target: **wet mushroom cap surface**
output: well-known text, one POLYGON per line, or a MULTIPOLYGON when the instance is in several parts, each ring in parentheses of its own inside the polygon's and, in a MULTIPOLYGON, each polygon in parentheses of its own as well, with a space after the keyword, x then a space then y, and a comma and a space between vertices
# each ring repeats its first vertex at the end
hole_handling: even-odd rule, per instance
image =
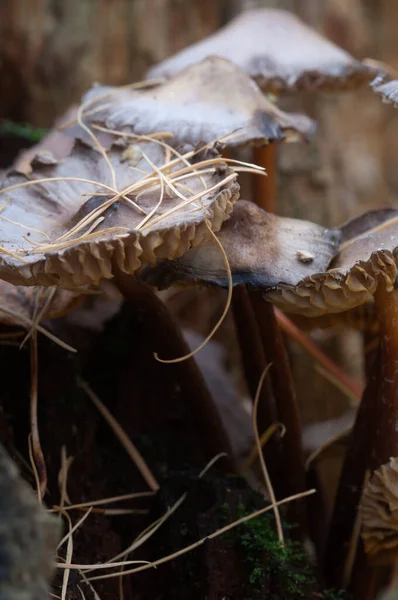
MULTIPOLYGON (((110 168, 101 154, 78 141, 67 158, 53 164, 36 162, 29 176, 14 172, 7 174, 0 187, 0 277, 16 285, 58 285, 69 287, 98 283, 102 278, 112 278, 115 266, 122 271, 131 274, 146 262, 154 262, 157 257, 174 258, 201 242, 207 230, 206 220, 217 231, 232 209, 233 202, 238 198, 239 187, 235 180, 236 176, 224 163, 206 166, 210 170, 199 177, 192 167, 179 163, 165 171, 168 177, 177 177, 176 173, 184 167, 185 171, 175 185, 176 194, 166 184, 162 187, 159 174, 152 169, 163 169, 166 160, 165 148, 154 142, 122 142, 112 145, 106 154, 115 172, 116 188, 113 182, 110 168), (119 197, 115 199, 115 192, 135 184, 135 190, 126 199, 119 197), (61 178, 56 181, 48 181, 30 185, 30 180, 61 178), (197 194, 201 201, 191 201, 197 194), (80 178, 94 183, 76 181, 80 178)), ((213 149, 202 152, 192 159, 194 164, 199 160, 218 156, 213 149)))
MULTIPOLYGON (((281 281, 293 286, 307 275, 326 269, 338 246, 339 232, 328 230, 311 222, 277 216, 266 212, 251 202, 240 200, 235 206, 231 216, 224 224, 217 236, 225 251, 230 265, 234 285, 245 283, 256 288, 267 289, 276 287, 281 281)), ((209 239, 199 247, 188 252, 179 259, 172 261, 160 261, 155 267, 143 269, 141 275, 147 282, 164 288, 176 283, 195 282, 206 284, 213 284, 224 287, 228 286, 228 278, 224 260, 218 247, 214 240, 209 239)))
POLYGON ((398 221, 398 209, 387 208, 366 213, 352 220, 341 227, 341 241, 339 250, 333 258, 327 271, 318 273, 305 278, 294 286, 280 284, 278 288, 267 293, 266 297, 285 311, 312 317, 322 316, 326 314, 343 312, 372 301, 379 285, 385 285, 388 291, 394 288, 397 275, 398 221))
POLYGON ((148 74, 148 78, 168 77, 195 63, 213 55, 229 59, 254 78, 262 89, 271 91, 300 90, 312 88, 333 89, 356 88, 374 78, 374 70, 360 62, 309 27, 294 15, 284 10, 262 8, 244 12, 214 34, 203 40, 186 48, 179 53, 151 68, 148 74))
POLYGON ((138 135, 149 134, 159 131, 171 132, 173 136, 169 143, 187 144, 206 143, 227 136, 224 142, 226 146, 238 146, 248 144, 262 144, 277 140, 293 141, 311 136, 315 130, 315 123, 305 115, 284 113, 266 98, 257 85, 245 72, 227 60, 216 57, 209 57, 198 64, 192 65, 179 74, 162 84, 144 90, 129 90, 96 86, 86 95, 83 101, 91 101, 87 119, 113 130, 128 130, 138 135), (98 96, 98 104, 93 103, 98 96))

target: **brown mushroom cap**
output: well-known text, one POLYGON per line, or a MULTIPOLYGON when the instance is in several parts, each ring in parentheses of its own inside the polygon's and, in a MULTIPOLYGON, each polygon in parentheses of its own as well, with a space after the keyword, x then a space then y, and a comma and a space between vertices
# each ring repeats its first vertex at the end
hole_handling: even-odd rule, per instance
POLYGON ((87 118, 114 130, 122 130, 126 128, 138 135, 149 134, 159 131, 166 131, 172 133, 174 137, 172 143, 195 145, 199 142, 208 143, 235 132, 223 142, 227 146, 238 146, 248 144, 262 144, 277 140, 294 141, 299 138, 308 138, 315 130, 315 122, 303 115, 286 113, 280 110, 266 98, 253 80, 243 71, 227 60, 216 57, 210 57, 197 64, 193 65, 163 84, 143 90, 128 90, 96 86, 85 96, 84 101, 93 101, 98 95, 101 107, 100 97, 110 92, 117 91, 102 101, 104 109, 99 111, 95 104, 90 105, 91 117, 89 112, 87 118))
POLYGON ((295 286, 281 284, 274 290, 267 293, 266 297, 285 311, 312 317, 349 310, 367 302, 372 302, 380 281, 384 282, 388 289, 393 289, 397 275, 396 252, 398 245, 398 210, 393 208, 371 211, 349 222, 341 228, 342 238, 339 251, 332 261, 327 271, 306 277, 295 286))
POLYGON ((219 56, 230 60, 254 78, 263 90, 299 90, 312 88, 333 89, 356 88, 374 78, 374 69, 362 64, 344 51, 306 25, 294 15, 284 10, 270 9, 263 8, 244 12, 214 34, 155 66, 148 72, 148 77, 155 78, 173 75, 190 65, 198 62, 211 55, 219 56))
POLYGON ((362 529, 362 536, 367 554, 373 556, 386 551, 396 550, 398 547, 398 458, 391 458, 389 463, 382 465, 379 469, 374 472, 372 477, 365 489, 361 503, 362 529))
MULTIPOLYGON (((207 190, 215 186, 220 186, 208 192, 196 204, 190 203, 176 210, 183 200, 165 186, 164 200, 154 215, 141 229, 136 230, 145 215, 121 198, 101 214, 104 219, 87 238, 83 236, 89 230, 88 226, 71 236, 69 231, 92 211, 114 197, 114 193, 109 193, 100 184, 112 186, 111 172, 102 155, 81 143, 77 142, 70 156, 54 165, 37 164, 29 177, 13 172, 6 177, 0 188, 0 192, 10 186, 28 182, 32 179, 62 177, 82 178, 96 182, 91 184, 70 180, 53 181, 16 188, 3 194, 4 203, 0 215, 0 277, 17 285, 60 285, 74 287, 98 282, 103 278, 112 278, 114 266, 127 273, 133 273, 145 261, 154 262, 157 257, 168 258, 179 256, 191 247, 201 242, 207 229, 205 218, 217 231, 232 208, 232 204, 238 197, 238 186, 233 177, 228 183, 222 183, 231 172, 222 163, 200 178, 196 176, 184 181, 192 194, 203 192, 204 182, 207 190), (64 235, 70 235, 60 243, 55 241, 64 235), (44 232, 48 239, 37 231, 44 232)), ((115 171, 118 191, 151 173, 156 177, 151 166, 143 156, 142 151, 158 169, 164 165, 164 148, 153 142, 138 142, 131 146, 113 145, 108 152, 108 157, 115 171)), ((159 203, 160 185, 157 178, 157 190, 145 184, 144 192, 137 201, 142 210, 149 214, 159 203)))
MULTIPOLYGON (((307 221, 280 217, 266 212, 253 203, 241 200, 236 205, 231 216, 217 235, 227 255, 232 273, 234 285, 245 283, 251 286, 264 289, 277 286, 281 281, 293 286, 306 276, 326 268, 338 245, 339 234, 307 221)), ((228 278, 223 258, 214 240, 209 239, 197 248, 191 250, 176 261, 161 261, 153 268, 145 268, 141 275, 145 280, 162 288, 185 281, 228 286, 228 278)))

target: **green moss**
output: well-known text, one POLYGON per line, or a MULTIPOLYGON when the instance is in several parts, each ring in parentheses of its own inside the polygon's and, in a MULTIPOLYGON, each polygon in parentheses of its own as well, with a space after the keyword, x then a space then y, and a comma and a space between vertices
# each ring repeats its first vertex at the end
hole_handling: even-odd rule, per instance
MULTIPOLYGON (((267 514, 251 520, 241 525, 237 531, 238 542, 243 551, 244 559, 249 571, 249 581, 254 592, 260 594, 264 598, 267 591, 272 595, 276 593, 282 597, 291 600, 309 597, 314 588, 315 582, 312 569, 308 563, 308 559, 301 545, 286 538, 284 546, 279 541, 273 516, 267 514)), ((238 509, 238 518, 242 518, 251 512, 239 504, 238 509)), ((284 530, 290 528, 284 524, 284 530)))
POLYGON ((16 123, 12 121, 4 119, 0 123, 0 136, 11 135, 24 138, 31 142, 38 142, 47 134, 47 130, 40 128, 36 129, 27 124, 20 123, 16 123))

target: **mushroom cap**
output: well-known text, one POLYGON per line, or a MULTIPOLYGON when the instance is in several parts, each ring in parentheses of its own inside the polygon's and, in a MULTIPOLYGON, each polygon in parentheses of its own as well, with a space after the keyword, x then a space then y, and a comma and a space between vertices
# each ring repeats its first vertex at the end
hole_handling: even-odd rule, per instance
POLYGON ((17 286, 0 279, 0 323, 7 325, 18 326, 25 328, 29 326, 35 314, 41 314, 41 320, 50 319, 55 319, 64 315, 75 308, 83 298, 87 290, 68 290, 60 287, 50 288, 17 286))
POLYGON ((277 140, 294 141, 301 138, 307 138, 315 132, 315 123, 305 115, 287 113, 280 110, 266 98, 253 80, 243 71, 226 59, 210 56, 198 64, 194 64, 164 83, 148 89, 134 90, 111 88, 96 86, 85 96, 84 101, 93 100, 110 92, 112 95, 103 100, 104 108, 100 110, 95 105, 90 106, 93 114, 86 117, 113 130, 122 130, 127 127, 134 133, 140 135, 163 131, 171 132, 174 137, 172 143, 195 145, 200 142, 208 143, 232 133, 235 134, 221 142, 227 146, 239 146, 247 144, 263 144, 277 140))
POLYGON ((398 244, 398 209, 389 208, 368 212, 352 220, 341 227, 341 242, 339 251, 331 262, 328 270, 306 277, 294 286, 282 284, 266 294, 266 298, 276 304, 285 311, 312 317, 320 316, 330 313, 337 313, 349 310, 367 302, 372 302, 375 293, 380 282, 392 290, 397 276, 396 251, 398 244))
POLYGON ((371 479, 365 488, 361 502, 362 530, 362 537, 364 542, 365 550, 368 555, 373 556, 386 551, 396 550, 398 547, 398 458, 390 458, 389 463, 383 465, 374 472, 371 479))
POLYGON ((244 12, 214 34, 203 40, 190 46, 174 56, 151 68, 148 74, 149 78, 167 77, 176 73, 190 65, 198 62, 211 55, 219 56, 232 61, 254 78, 262 89, 272 91, 301 90, 314 88, 329 89, 339 89, 356 88, 374 78, 374 69, 363 64, 309 27, 293 14, 283 10, 263 8, 244 12))
MULTIPOLYGON (((230 265, 234 285, 245 283, 256 288, 267 289, 275 286, 282 282, 293 286, 305 276, 326 268, 337 248, 339 234, 307 221, 281 217, 266 212, 253 203, 242 200, 236 204, 231 216, 224 224, 217 236, 225 251, 230 265)), ((154 268, 144 268, 140 275, 149 283, 157 285, 160 289, 168 287, 174 283, 195 282, 226 287, 229 283, 223 257, 218 246, 212 238, 173 261, 160 261, 154 268)))
POLYGON ((385 76, 377 76, 371 84, 373 91, 381 97, 384 103, 390 104, 391 102, 396 108, 398 105, 398 80, 390 79, 387 82, 385 76))
MULTIPOLYGON (((206 173, 201 177, 193 176, 181 183, 189 185, 189 194, 203 193, 205 184, 206 192, 196 204, 190 202, 184 206, 180 197, 165 186, 164 199, 154 215, 141 227, 144 215, 122 198, 112 203, 114 192, 100 185, 112 186, 111 172, 102 155, 77 141, 70 155, 54 165, 36 164, 29 177, 15 172, 9 173, 0 186, 0 193, 10 186, 23 184, 33 179, 61 177, 82 178, 95 182, 90 184, 64 179, 20 187, 5 192, 0 218, 0 277, 17 285, 57 285, 72 287, 97 283, 104 278, 111 278, 115 267, 130 274, 137 270, 143 262, 154 262, 157 257, 166 258, 176 257, 201 242, 207 229, 206 218, 214 230, 218 230, 232 208, 232 204, 238 197, 239 186, 233 178, 233 173, 223 164, 215 165, 211 173, 206 173), (94 223, 72 235, 70 230, 108 201, 108 210, 102 210, 103 221, 96 224, 95 230, 87 235, 94 223), (231 174, 230 181, 223 182, 231 174)), ((133 145, 123 143, 111 146, 107 155, 115 171, 118 191, 142 178, 140 185, 143 192, 137 201, 142 210, 149 215, 158 205, 160 194, 159 180, 142 152, 160 169, 164 164, 164 149, 156 142, 138 142, 133 145), (147 182, 150 173, 155 177, 147 182)), ((170 177, 182 165, 171 168, 170 177)))

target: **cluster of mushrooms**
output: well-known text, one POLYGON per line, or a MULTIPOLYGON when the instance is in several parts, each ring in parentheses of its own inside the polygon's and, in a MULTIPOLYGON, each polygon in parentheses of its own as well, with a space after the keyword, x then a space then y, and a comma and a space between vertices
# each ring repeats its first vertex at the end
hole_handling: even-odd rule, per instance
MULTIPOLYGON (((380 327, 380 347, 351 435, 324 554, 325 577, 335 588, 347 583, 347 563, 354 553, 350 574, 356 561, 363 572, 380 579, 375 589, 386 584, 385 564, 391 565, 398 542, 398 486, 396 461, 398 456, 398 297, 396 289, 398 248, 398 209, 373 210, 331 230, 308 221, 280 217, 274 214, 274 143, 306 141, 317 129, 310 117, 282 112, 269 97, 302 90, 340 92, 369 85, 387 101, 398 102, 398 82, 368 63, 360 63, 286 12, 261 9, 244 13, 215 34, 151 69, 145 82, 121 88, 94 86, 57 135, 63 142, 50 150, 45 140, 28 160, 5 175, 0 188, 0 316, 3 324, 23 326, 34 341, 38 332, 55 337, 39 323, 71 311, 87 294, 96 293, 102 281, 111 278, 128 301, 153 304, 152 318, 170 329, 171 343, 182 355, 157 358, 165 362, 186 359, 187 365, 193 360, 167 312, 154 291, 176 285, 218 286, 229 290, 250 393, 255 396, 258 378, 271 360, 267 394, 263 389, 259 411, 261 432, 281 421, 287 429, 285 435, 263 449, 266 459, 279 461, 284 483, 276 491, 277 497, 304 492, 306 477, 299 418, 286 355, 272 305, 319 327, 320 317, 348 314, 364 305, 374 308, 380 327), (239 198, 239 173, 247 171, 253 180, 252 201, 239 198), (268 179, 262 170, 236 159, 240 148, 251 146, 255 163, 267 169, 268 179), (365 544, 355 534, 359 518, 365 544)), ((196 405, 200 426, 211 431, 209 453, 230 451, 230 441, 209 395, 206 407, 196 405)), ((41 496, 45 493, 45 468, 32 439, 42 483, 41 496)), ((295 515, 298 521, 305 522, 305 509, 295 515)), ((37 419, 33 406, 32 423, 37 419)))

